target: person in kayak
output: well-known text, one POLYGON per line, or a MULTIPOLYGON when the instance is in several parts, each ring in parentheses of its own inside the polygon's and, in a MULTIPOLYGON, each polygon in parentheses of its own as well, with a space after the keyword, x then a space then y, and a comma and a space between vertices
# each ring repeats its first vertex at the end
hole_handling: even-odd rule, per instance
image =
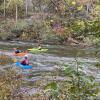
POLYGON ((38 45, 38 50, 41 50, 42 48, 41 44, 38 45))
POLYGON ((17 48, 13 48, 13 49, 15 53, 16 54, 22 52, 17 48))
POLYGON ((21 59, 20 63, 23 65, 29 65, 29 62, 28 55, 25 55, 24 58, 21 59))

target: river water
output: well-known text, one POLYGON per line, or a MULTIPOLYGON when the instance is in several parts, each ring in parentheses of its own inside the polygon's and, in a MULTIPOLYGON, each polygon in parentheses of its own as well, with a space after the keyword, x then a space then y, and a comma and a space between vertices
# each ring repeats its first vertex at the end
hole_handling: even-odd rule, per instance
MULTIPOLYGON (((45 73, 46 75, 46 79, 51 80, 66 80, 66 77, 57 75, 56 77, 54 74, 52 76, 50 73, 55 73, 58 69, 62 69, 62 66, 65 64, 70 65, 76 67, 76 58, 81 65, 82 69, 81 69, 85 74, 92 75, 95 77, 95 81, 98 82, 100 82, 100 67, 96 67, 95 65, 100 62, 100 48, 99 46, 89 47, 72 46, 54 45, 49 45, 45 44, 44 46, 43 44, 43 48, 47 48, 48 50, 47 52, 43 53, 35 54, 29 53, 30 59, 30 63, 33 67, 31 71, 21 70, 19 71, 15 70, 19 73, 28 74, 30 71, 31 73, 31 77, 24 77, 23 79, 30 83, 28 83, 29 86, 32 82, 43 79, 45 73), (53 76, 54 75, 54 78, 53 76)), ((1 53, 3 52, 5 54, 10 56, 14 58, 12 55, 12 48, 17 47, 18 47, 22 50, 28 50, 26 49, 36 47, 37 44, 35 44, 27 42, 20 42, 12 41, 10 42, 0 42, 0 47, 1 53)), ((5 69, 10 67, 12 65, 6 65, 1 68, 0 67, 1 71, 4 71, 5 69)), ((22 58, 20 57, 15 57, 18 61, 19 60, 22 58)), ((14 65, 13 63, 12 66, 14 65)), ((14 67, 15 69, 15 66, 14 67)))

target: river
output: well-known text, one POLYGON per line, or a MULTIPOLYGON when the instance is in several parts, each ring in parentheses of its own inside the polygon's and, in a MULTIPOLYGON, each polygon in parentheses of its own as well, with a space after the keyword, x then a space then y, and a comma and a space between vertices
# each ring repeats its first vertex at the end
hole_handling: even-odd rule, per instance
MULTIPOLYGON (((65 64, 69 65, 76 66, 76 58, 78 62, 81 63, 82 71, 87 74, 89 75, 93 75, 95 77, 95 81, 98 82, 100 82, 100 67, 95 67, 96 63, 99 63, 100 59, 100 48, 99 46, 89 47, 72 46, 56 45, 50 45, 44 44, 43 47, 48 49, 48 51, 44 53, 35 54, 29 53, 30 57, 31 57, 30 62, 30 63, 33 67, 31 71, 31 77, 24 77, 23 79, 27 81, 28 83, 26 84, 30 85, 32 82, 43 79, 44 75, 46 79, 51 80, 65 80, 66 78, 67 77, 56 75, 58 76, 56 76, 51 74, 49 73, 54 73, 59 69, 65 64)), ((12 48, 17 47, 18 47, 22 50, 27 50, 29 48, 36 47, 37 44, 33 43, 25 42, 12 41, 8 42, 0 42, 0 50, 5 50, 4 53, 10 56, 11 55, 13 51, 12 48)), ((25 70, 18 70, 18 74, 19 73, 27 74, 29 72, 25 70)), ((0 69, 4 70, 10 66, 6 65, 2 68, 0 69)), ((20 57, 16 57, 16 59, 20 60, 21 59, 20 57)), ((14 65, 13 63, 11 66, 14 65)))

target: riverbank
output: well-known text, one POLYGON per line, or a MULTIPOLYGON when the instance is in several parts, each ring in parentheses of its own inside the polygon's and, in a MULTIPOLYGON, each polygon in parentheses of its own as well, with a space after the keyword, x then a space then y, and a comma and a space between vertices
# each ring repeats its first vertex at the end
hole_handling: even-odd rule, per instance
MULTIPOLYGON (((39 20, 39 22, 36 21, 36 19, 29 18, 27 19, 18 19, 20 20, 16 23, 15 24, 14 19, 7 19, 4 21, 5 20, 1 20, 0 25, 1 26, 0 31, 0 40, 3 41, 18 41, 29 42, 36 43, 49 44, 53 45, 51 44, 60 45, 58 44, 63 45, 74 45, 85 46, 89 46, 97 44, 99 44, 100 42, 99 36, 98 38, 90 35, 91 36, 85 36, 81 34, 80 35, 76 35, 80 33, 74 33, 76 34, 70 32, 71 33, 67 33, 70 31, 67 29, 66 31, 66 26, 63 30, 63 33, 61 30, 63 29, 61 29, 57 27, 53 27, 49 25, 46 25, 43 21, 39 20)), ((45 19, 44 21, 46 21, 45 19)))
POLYGON ((34 45, 37 46, 38 44, 45 45, 56 45, 60 46, 58 45, 66 46, 79 47, 80 48, 81 47, 85 48, 86 47, 93 47, 99 44, 89 44, 85 43, 81 42, 83 43, 79 42, 81 43, 77 42, 77 43, 69 41, 63 43, 55 42, 51 41, 53 42, 49 41, 51 42, 47 41, 49 42, 39 41, 41 42, 35 41, 33 41, 29 40, 31 41, 24 40, 26 41, 22 40, 18 39, 18 40, 15 39, 11 41, 9 40, 0 40, 0 45, 5 45, 9 44, 10 45, 14 45, 11 43, 18 43, 15 45, 25 44, 29 44, 30 46, 34 45))

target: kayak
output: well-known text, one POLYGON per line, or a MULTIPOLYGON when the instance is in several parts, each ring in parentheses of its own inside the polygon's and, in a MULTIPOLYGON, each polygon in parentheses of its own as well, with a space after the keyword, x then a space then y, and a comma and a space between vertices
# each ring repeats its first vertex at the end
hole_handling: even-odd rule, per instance
POLYGON ((32 66, 28 65, 23 65, 18 61, 17 63, 16 61, 16 66, 21 68, 24 69, 32 69, 32 66))
POLYGON ((19 53, 15 54, 15 53, 12 55, 17 56, 24 56, 28 53, 24 52, 20 52, 22 53, 19 53))
POLYGON ((31 49, 27 49, 32 53, 45 52, 49 50, 47 49, 40 49, 40 50, 37 48, 33 48, 31 49))

